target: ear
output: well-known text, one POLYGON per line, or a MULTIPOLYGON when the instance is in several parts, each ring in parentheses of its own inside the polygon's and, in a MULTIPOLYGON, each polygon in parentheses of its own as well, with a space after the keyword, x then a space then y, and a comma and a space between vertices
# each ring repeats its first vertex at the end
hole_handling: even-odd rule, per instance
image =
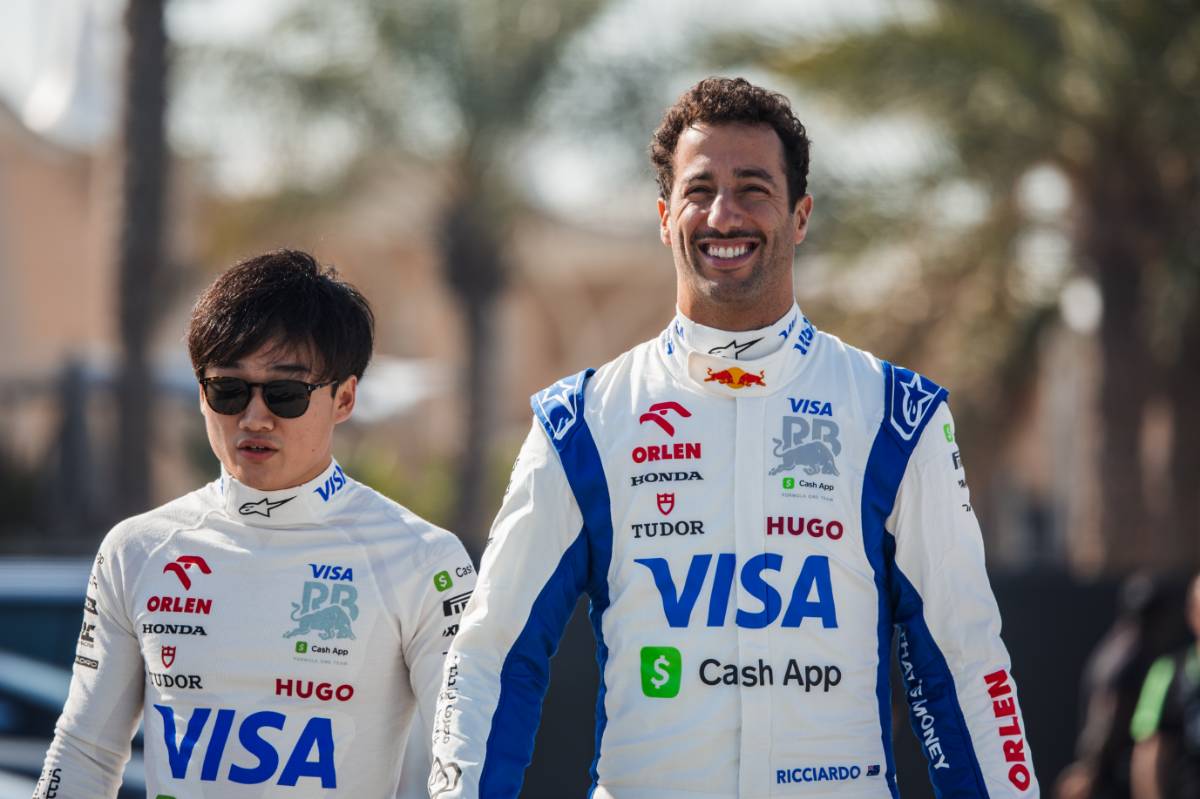
POLYGON ((355 404, 358 378, 352 375, 345 380, 338 384, 334 396, 334 423, 339 424, 347 420, 352 414, 355 404))
POLYGON ((808 222, 813 206, 813 200, 812 196, 807 194, 797 201, 794 210, 794 233, 795 231, 794 243, 798 245, 803 242, 806 237, 808 222))
POLYGON ((671 247, 671 235, 669 227, 668 215, 669 207, 668 202, 660 196, 657 202, 657 206, 660 219, 660 239, 666 247, 671 247))

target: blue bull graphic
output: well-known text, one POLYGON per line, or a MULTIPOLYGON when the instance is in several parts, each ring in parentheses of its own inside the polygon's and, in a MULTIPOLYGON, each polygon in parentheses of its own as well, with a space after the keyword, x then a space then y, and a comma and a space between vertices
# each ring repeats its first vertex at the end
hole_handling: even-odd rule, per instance
POLYGON ((841 451, 838 425, 830 419, 808 419, 798 416, 785 416, 782 420, 781 438, 772 438, 774 444, 773 455, 781 460, 780 464, 769 471, 771 476, 800 467, 809 476, 819 474, 839 475, 835 458, 841 451))

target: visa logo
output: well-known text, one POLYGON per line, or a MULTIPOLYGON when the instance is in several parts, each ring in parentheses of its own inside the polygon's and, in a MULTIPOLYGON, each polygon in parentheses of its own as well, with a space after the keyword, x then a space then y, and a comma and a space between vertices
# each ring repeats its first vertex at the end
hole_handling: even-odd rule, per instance
POLYGON ((333 473, 324 481, 323 486, 319 486, 313 490, 321 497, 322 501, 327 502, 331 497, 345 486, 347 479, 340 465, 336 465, 333 473))
MULTIPOLYGON (((310 717, 295 740, 283 768, 279 770, 280 754, 275 745, 262 736, 266 729, 283 731, 288 719, 285 714, 273 711, 258 711, 245 716, 240 722, 237 738, 241 751, 235 760, 247 763, 246 753, 257 761, 251 768, 231 762, 225 776, 230 782, 249 785, 267 783, 278 773, 277 785, 293 786, 304 777, 319 779, 323 789, 337 788, 332 721, 324 717, 310 717)), ((213 714, 210 708, 198 707, 193 710, 181 741, 177 734, 175 713, 172 707, 154 704, 163 721, 163 741, 172 778, 179 780, 186 779, 195 748, 213 714)), ((217 781, 236 715, 235 709, 222 708, 216 711, 200 767, 200 781, 217 781)), ((281 736, 272 734, 270 738, 281 743, 281 736)))
POLYGON ((313 578, 338 581, 353 581, 353 568, 334 565, 320 564, 309 563, 313 578))
MULTIPOLYGON (((777 553, 762 553, 747 560, 740 570, 740 583, 745 592, 762 604, 760 609, 737 608, 734 619, 736 626, 749 629, 761 629, 774 623, 783 613, 781 627, 799 627, 806 618, 818 618, 825 629, 838 627, 827 556, 810 555, 806 557, 792 586, 786 610, 783 606, 781 594, 764 576, 767 572, 782 572, 784 557, 777 553)), ((714 555, 706 553, 693 555, 681 590, 676 582, 666 558, 642 558, 634 561, 649 570, 661 597, 665 617, 671 627, 688 627, 695 608, 706 585, 709 597, 706 623, 707 627, 721 627, 726 624, 736 568, 736 554, 718 553, 713 567, 714 555)))
POLYGON ((788 397, 792 414, 803 413, 812 415, 825 416, 833 417, 831 403, 817 400, 801 398, 794 398, 788 397))

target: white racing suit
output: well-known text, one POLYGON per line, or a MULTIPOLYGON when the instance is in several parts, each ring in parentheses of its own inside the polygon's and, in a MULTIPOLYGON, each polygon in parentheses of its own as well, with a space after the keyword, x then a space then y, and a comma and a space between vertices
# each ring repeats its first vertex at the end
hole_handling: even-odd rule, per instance
POLYGON ((285 490, 261 493, 227 476, 166 505, 118 524, 102 543, 90 578, 71 688, 35 795, 40 799, 96 799, 115 796, 139 716, 143 718, 147 794, 153 797, 423 797, 429 766, 428 734, 444 656, 476 578, 460 540, 352 479, 335 462, 311 483, 285 490), (405 749, 411 724, 421 728, 415 744, 405 749))
POLYGON ((701 797, 898 797, 892 753, 889 666, 895 632, 910 714, 940 797, 1034 797, 1038 787, 981 545, 943 388, 819 332, 795 308, 764 335, 782 338, 772 353, 753 360, 731 360, 693 349, 679 316, 659 339, 640 345, 596 371, 576 374, 532 397, 535 424, 520 453, 481 568, 480 580, 450 651, 435 721, 431 797, 517 797, 531 755, 551 656, 580 593, 589 593, 600 673, 591 796, 621 799, 697 799, 701 797))

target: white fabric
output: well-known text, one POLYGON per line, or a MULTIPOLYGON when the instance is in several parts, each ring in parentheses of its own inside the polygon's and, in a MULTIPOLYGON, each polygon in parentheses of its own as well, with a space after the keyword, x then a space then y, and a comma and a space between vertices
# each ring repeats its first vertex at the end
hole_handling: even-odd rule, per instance
POLYGON ((405 752, 414 711, 431 720, 445 651, 476 577, 459 539, 353 480, 335 462, 311 483, 282 491, 258 492, 226 476, 165 506, 118 524, 102 542, 92 573, 70 693, 46 758, 42 786, 56 782, 58 799, 114 797, 140 712, 144 722, 145 765, 148 796, 215 797, 420 796, 428 773, 427 727, 414 736, 422 750, 405 752), (169 742, 163 730, 170 721, 176 733, 169 742), (408 770, 400 792, 402 758, 408 770))
MULTIPOLYGON (((880 593, 866 545, 895 546, 895 558, 878 553, 879 562, 911 581, 905 606, 920 605, 906 632, 914 641, 925 627, 946 662, 959 707, 929 705, 940 673, 905 650, 911 678, 901 687, 916 703, 923 747, 934 762, 963 776, 955 796, 1037 797, 1037 782, 1013 782, 1002 727, 989 685, 1012 701, 1025 767, 1033 775, 1006 653, 948 409, 921 383, 898 387, 905 414, 927 423, 904 470, 895 469, 894 509, 876 515, 873 537, 864 537, 864 501, 882 468, 873 446, 913 436, 915 428, 887 416, 883 362, 816 330, 796 307, 782 322, 784 346, 757 360, 730 360, 695 350, 687 336, 692 326, 677 317, 658 340, 645 343, 600 368, 587 384, 582 419, 598 453, 611 524, 611 556, 597 597, 610 601, 602 616, 604 716, 594 796, 612 799, 793 796, 890 797, 886 774, 891 732, 876 694, 880 673, 881 608, 893 603, 880 593), (984 679, 1002 672, 1005 683, 997 688, 984 679), (770 685, 750 684, 770 671, 770 685), (793 663, 801 679, 788 678, 793 663)), ((531 648, 513 647, 523 629, 552 637, 576 598, 560 577, 579 561, 581 537, 601 537, 596 529, 583 530, 576 485, 542 425, 535 418, 482 562, 480 583, 449 653, 435 727, 431 797, 514 797, 535 722, 519 711, 522 690, 540 696, 530 681, 531 648)), ((566 383, 535 397, 535 407, 567 406, 570 416, 555 438, 571 439, 576 412, 566 383)), ((587 554, 592 567, 602 545, 587 554)))

